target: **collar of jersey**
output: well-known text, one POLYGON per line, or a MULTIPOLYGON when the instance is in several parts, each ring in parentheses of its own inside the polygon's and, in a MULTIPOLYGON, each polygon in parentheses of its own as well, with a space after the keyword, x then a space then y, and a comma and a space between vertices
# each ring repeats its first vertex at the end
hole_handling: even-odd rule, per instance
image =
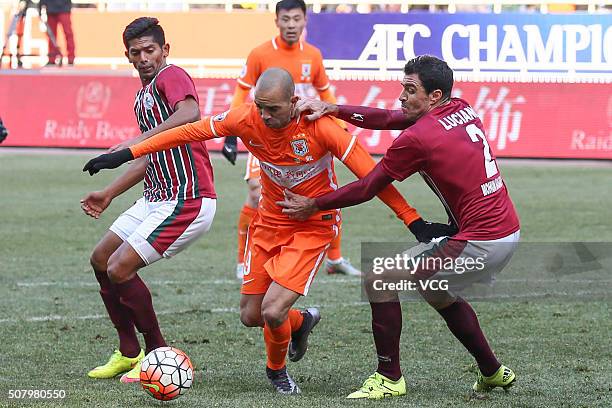
POLYGON ((162 68, 147 84, 143 85, 143 89, 144 88, 148 86, 154 82, 162 72, 172 66, 172 64, 168 64, 162 68))

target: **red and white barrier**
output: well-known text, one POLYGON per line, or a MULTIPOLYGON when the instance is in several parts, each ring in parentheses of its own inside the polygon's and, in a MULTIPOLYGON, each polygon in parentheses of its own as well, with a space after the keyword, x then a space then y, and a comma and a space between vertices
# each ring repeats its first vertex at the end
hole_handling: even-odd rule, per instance
MULTIPOLYGON (((460 82, 455 84, 454 93, 470 102, 483 120, 491 145, 498 157, 572 158, 612 159, 612 84, 484 83, 460 82)), ((137 78, 119 76, 57 75, 27 75, 1 75, 0 80, 0 115, 11 132, 3 146, 71 147, 98 148, 108 147, 139 134, 132 108, 134 95, 141 84, 137 78)), ((340 103, 389 108, 397 108, 400 85, 396 82, 364 81, 334 81, 335 91, 340 103)), ((234 79, 196 79, 202 113, 206 115, 225 111, 229 105, 235 84, 234 79)), ((384 153, 400 132, 352 129, 371 153, 384 153)), ((222 140, 209 141, 211 150, 219 150, 222 140)))

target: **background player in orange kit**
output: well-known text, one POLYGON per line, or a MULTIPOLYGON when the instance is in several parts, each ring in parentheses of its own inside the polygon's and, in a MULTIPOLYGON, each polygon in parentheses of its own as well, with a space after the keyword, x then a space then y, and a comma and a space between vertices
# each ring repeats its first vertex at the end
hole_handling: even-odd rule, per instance
MULTIPOLYGON (((301 312, 291 308, 300 296, 307 294, 316 273, 331 242, 337 233, 339 217, 336 210, 317 212, 304 223, 289 219, 276 203, 284 198, 284 190, 288 189, 296 193, 314 197, 334 191, 338 185, 334 170, 333 156, 339 158, 358 178, 368 173, 376 164, 357 140, 328 117, 312 122, 299 118, 291 119, 291 112, 298 97, 293 95, 294 85, 289 73, 279 68, 271 68, 264 72, 257 83, 254 104, 245 104, 221 114, 156 135, 132 147, 94 158, 85 165, 84 170, 94 174, 104 168, 113 168, 142 155, 197 140, 204 140, 236 134, 260 161, 262 173, 262 198, 257 215, 249 227, 240 309, 243 324, 250 327, 263 327, 267 354, 267 375, 275 389, 282 394, 300 393, 299 388, 287 373, 285 358, 289 346, 289 360, 298 361, 305 353, 309 334, 320 318, 318 310, 313 307, 301 312)), ((442 227, 441 235, 446 235, 445 224, 425 224, 415 210, 409 206, 396 189, 391 186, 378 195, 421 240, 429 240, 423 234, 437 234, 438 227, 442 227)))
MULTIPOLYGON (((250 91, 255 85, 259 77, 267 68, 281 67, 290 73, 295 84, 295 93, 301 97, 319 95, 320 99, 332 103, 336 102, 324 67, 321 53, 319 49, 300 39, 307 22, 305 2, 301 0, 281 0, 276 5, 276 24, 279 29, 279 35, 255 48, 250 53, 237 84, 234 96, 230 108, 234 108, 244 103, 247 99, 250 91)), ((236 275, 240 280, 244 269, 244 253, 248 226, 255 216, 260 198, 261 183, 259 162, 257 158, 249 153, 247 160, 245 179, 248 187, 247 199, 241 210, 238 222, 238 245, 236 275)), ((326 265, 326 272, 360 276, 360 272, 341 256, 341 231, 333 241, 328 251, 326 265)), ((225 157, 234 164, 237 153, 237 141, 235 136, 228 136, 222 151, 225 157)))

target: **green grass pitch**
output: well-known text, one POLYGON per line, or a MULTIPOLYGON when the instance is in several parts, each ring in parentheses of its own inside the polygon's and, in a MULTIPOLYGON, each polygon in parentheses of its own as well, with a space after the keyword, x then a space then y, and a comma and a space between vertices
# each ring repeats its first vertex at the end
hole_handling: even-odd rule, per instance
MULTIPOLYGON (((569 300, 559 296, 541 300, 535 299, 474 303, 483 328, 500 359, 515 370, 519 380, 510 392, 494 392, 485 400, 471 399, 469 391, 474 379, 473 359, 450 334, 439 315, 422 303, 405 303, 401 363, 409 386, 408 396, 377 402, 349 402, 343 398, 375 370, 376 361, 371 332, 369 307, 360 298, 359 280, 319 274, 308 297, 298 305, 320 305, 323 319, 311 338, 310 350, 303 361, 288 366, 304 393, 298 397, 275 396, 264 375, 265 355, 261 330, 241 326, 238 316, 239 284, 234 277, 236 218, 246 193, 242 178, 244 159, 234 168, 221 158, 213 158, 219 202, 211 232, 177 258, 160 262, 140 272, 152 291, 162 330, 170 344, 186 351, 196 366, 194 388, 167 406, 204 407, 334 407, 338 406, 433 407, 612 407, 610 298, 569 300)), ((116 216, 142 193, 137 187, 117 199, 99 221, 82 215, 78 201, 86 192, 103 187, 123 169, 90 177, 80 171, 93 152, 48 154, 0 152, 0 346, 0 406, 148 407, 162 405, 145 394, 138 384, 120 384, 118 380, 90 380, 85 374, 90 368, 104 362, 116 345, 115 333, 105 314, 88 261, 91 250, 116 216), (8 400, 10 389, 59 389, 67 391, 64 401, 8 400)), ((522 241, 543 242, 596 241, 612 242, 610 167, 595 167, 501 162, 502 170, 522 220, 522 241)), ((344 210, 344 255, 359 263, 361 242, 413 240, 410 234, 379 201, 344 210)), ((441 205, 417 176, 398 186, 426 218, 440 221, 445 219, 441 205)), ((337 165, 342 185, 353 178, 342 165, 337 165)))

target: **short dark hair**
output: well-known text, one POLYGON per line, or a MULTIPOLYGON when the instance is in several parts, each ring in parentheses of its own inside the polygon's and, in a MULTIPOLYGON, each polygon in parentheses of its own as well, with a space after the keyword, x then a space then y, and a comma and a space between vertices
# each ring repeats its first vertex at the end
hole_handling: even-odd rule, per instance
POLYGON ((442 92, 442 98, 446 98, 450 97, 453 85, 453 72, 446 62, 434 56, 428 55, 421 55, 410 60, 405 64, 404 71, 405 75, 417 74, 426 92, 429 94, 439 88, 442 92))
POLYGON ((290 10, 298 8, 302 10, 305 16, 306 14, 306 5, 304 1, 302 0, 280 0, 276 5, 276 15, 278 15, 281 10, 290 10))
POLYGON ((123 33, 123 41, 127 51, 129 48, 129 41, 134 40, 132 39, 148 36, 152 36, 155 42, 162 48, 165 43, 165 36, 163 28, 159 24, 159 19, 152 17, 140 17, 131 22, 125 29, 123 33))

